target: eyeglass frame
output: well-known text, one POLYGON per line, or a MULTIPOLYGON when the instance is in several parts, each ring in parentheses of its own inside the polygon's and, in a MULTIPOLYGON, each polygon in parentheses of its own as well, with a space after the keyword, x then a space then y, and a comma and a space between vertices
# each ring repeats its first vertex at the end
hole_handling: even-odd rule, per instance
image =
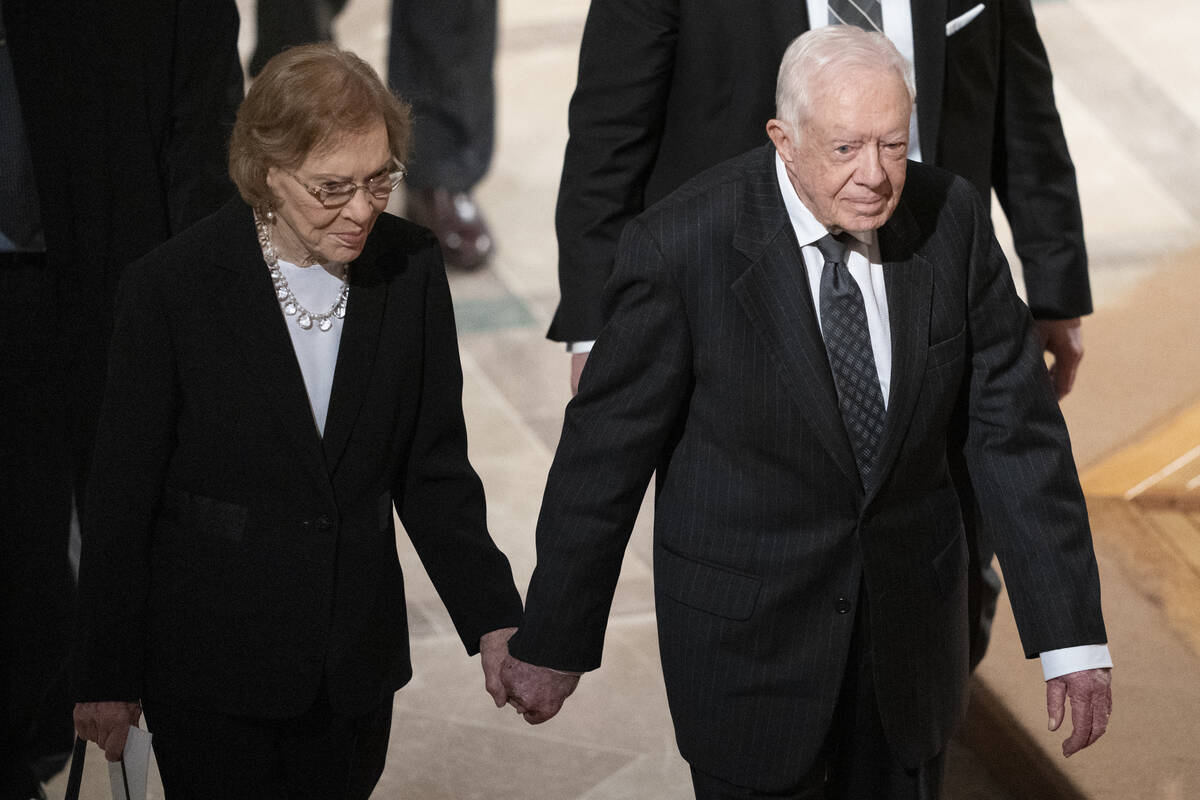
POLYGON ((345 201, 334 205, 328 205, 321 195, 329 195, 328 191, 324 188, 311 186, 289 170, 280 168, 299 184, 325 208, 330 210, 342 208, 350 202, 359 189, 363 190, 368 197, 380 200, 387 200, 393 191, 397 189, 406 176, 407 170, 404 164, 399 162, 394 162, 395 169, 383 174, 387 174, 389 187, 386 195, 382 197, 376 195, 369 189, 368 182, 358 183, 351 181, 345 181, 340 184, 351 187, 351 191, 347 193, 345 201))

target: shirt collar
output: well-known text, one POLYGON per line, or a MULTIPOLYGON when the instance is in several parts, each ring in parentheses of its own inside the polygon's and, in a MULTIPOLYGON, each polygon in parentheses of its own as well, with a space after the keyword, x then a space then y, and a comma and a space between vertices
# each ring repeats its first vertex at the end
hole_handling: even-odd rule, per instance
MULTIPOLYGON (((787 213, 792 224, 800 246, 812 245, 828 234, 838 235, 843 232, 840 228, 828 229, 820 223, 801 200, 792 184, 781 156, 776 151, 775 162, 777 179, 787 213)), ((877 240, 877 231, 873 230, 844 232, 861 242, 866 250, 871 251, 877 240)))

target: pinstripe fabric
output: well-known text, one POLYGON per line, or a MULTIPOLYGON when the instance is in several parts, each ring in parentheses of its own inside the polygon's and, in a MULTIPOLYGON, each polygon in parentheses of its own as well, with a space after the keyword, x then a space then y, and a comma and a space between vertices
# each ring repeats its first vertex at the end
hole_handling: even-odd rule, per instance
POLYGON ((509 646, 519 659, 563 669, 585 670, 599 667, 605 624, 626 540, 651 473, 657 470, 655 521, 656 600, 662 660, 679 745, 684 758, 723 780, 767 790, 786 787, 806 771, 829 727, 849 644, 860 583, 865 580, 873 656, 883 725, 899 761, 914 767, 943 747, 959 715, 967 672, 966 549, 959 506, 947 468, 948 431, 956 424, 966 431, 964 455, 996 537, 1026 651, 1104 641, 1098 583, 1086 517, 1065 433, 1024 308, 1017 298, 982 205, 968 183, 933 168, 910 164, 906 191, 894 217, 880 232, 892 329, 894 370, 885 429, 874 477, 862 486, 841 419, 797 244, 786 219, 767 146, 712 169, 629 224, 606 296, 608 323, 592 352, 579 394, 568 408, 538 526, 538 564, 528 592, 525 625, 509 646))

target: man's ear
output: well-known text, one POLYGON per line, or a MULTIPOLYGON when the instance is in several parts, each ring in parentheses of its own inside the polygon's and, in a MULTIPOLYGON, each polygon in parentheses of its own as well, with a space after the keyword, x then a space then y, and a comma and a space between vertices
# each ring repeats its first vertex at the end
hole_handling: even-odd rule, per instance
POLYGON ((794 151, 796 144, 793 137, 794 127, 790 124, 780 120, 772 118, 768 122, 766 126, 767 133, 783 161, 789 165, 794 159, 794 151))

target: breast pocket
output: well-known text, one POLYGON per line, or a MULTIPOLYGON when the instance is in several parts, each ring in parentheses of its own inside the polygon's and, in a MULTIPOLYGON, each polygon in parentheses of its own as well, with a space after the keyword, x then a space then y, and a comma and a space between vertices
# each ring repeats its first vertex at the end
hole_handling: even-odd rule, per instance
POLYGON ((926 370, 933 370, 962 359, 964 352, 966 337, 966 326, 964 325, 955 335, 931 344, 928 350, 926 362, 926 370))
POLYGON ((992 10, 989 3, 971 4, 960 13, 948 20, 946 28, 947 46, 969 46, 983 36, 991 25, 992 10))

